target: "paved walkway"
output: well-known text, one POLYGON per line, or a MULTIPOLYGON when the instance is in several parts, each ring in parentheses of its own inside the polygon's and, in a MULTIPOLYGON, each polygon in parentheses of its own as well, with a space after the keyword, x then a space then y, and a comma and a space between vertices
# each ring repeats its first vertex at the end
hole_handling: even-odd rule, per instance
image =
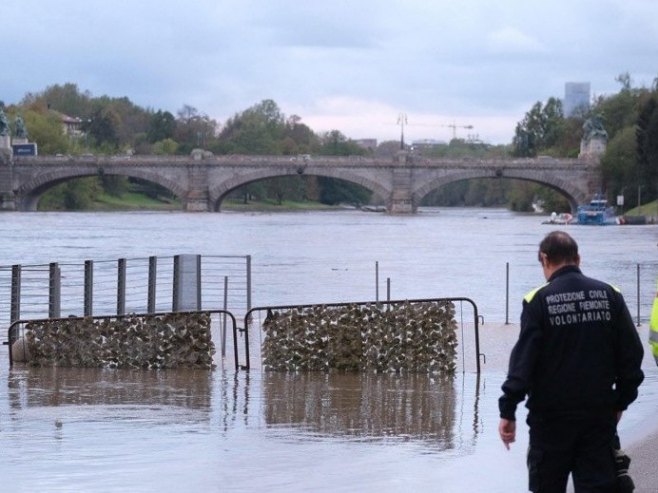
MULTIPOLYGON (((626 451, 631 458, 630 473, 636 486, 635 493, 655 493, 658 489, 658 471, 656 467, 656 460, 658 460, 658 431, 654 431, 652 434, 626 448, 626 451)), ((652 422, 651 428, 655 427, 652 422)))

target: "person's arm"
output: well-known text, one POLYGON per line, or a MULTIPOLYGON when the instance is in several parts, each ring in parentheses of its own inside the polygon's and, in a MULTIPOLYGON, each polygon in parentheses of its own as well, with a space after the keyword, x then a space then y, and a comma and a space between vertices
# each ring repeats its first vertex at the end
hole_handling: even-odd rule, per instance
POLYGON ((518 403, 524 400, 530 386, 531 378, 539 351, 541 336, 541 324, 542 316, 540 304, 537 299, 524 301, 521 319, 521 328, 519 337, 511 353, 507 378, 502 386, 503 395, 499 399, 499 409, 501 421, 499 428, 501 432, 501 438, 509 449, 509 443, 514 441, 515 428, 512 427, 510 422, 515 422, 515 414, 518 403), (506 434, 504 438, 503 434, 503 428, 506 434))

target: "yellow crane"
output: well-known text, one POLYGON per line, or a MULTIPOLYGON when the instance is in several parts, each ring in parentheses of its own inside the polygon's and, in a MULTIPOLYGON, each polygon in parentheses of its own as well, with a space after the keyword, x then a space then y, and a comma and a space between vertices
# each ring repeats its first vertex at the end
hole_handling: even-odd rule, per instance
POLYGON ((457 125, 453 122, 452 124, 444 124, 439 126, 444 127, 452 128, 453 138, 454 139, 456 139, 456 130, 457 128, 470 129, 474 129, 473 125, 457 125))

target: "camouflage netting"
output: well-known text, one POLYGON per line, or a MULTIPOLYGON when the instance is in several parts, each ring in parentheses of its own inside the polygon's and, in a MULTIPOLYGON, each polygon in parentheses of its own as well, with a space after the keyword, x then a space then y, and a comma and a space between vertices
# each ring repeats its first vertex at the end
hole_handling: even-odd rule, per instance
POLYGON ((269 312, 263 326, 265 334, 262 350, 264 368, 271 370, 319 370, 323 371, 336 370, 354 371, 373 370, 379 372, 413 372, 453 374, 455 370, 457 339, 453 304, 449 302, 405 303, 389 305, 347 305, 339 307, 320 306, 269 312))
POLYGON ((25 325, 25 336, 27 363, 33 366, 89 367, 142 368, 211 368, 215 348, 211 338, 210 313, 184 313, 153 316, 130 316, 104 319, 78 318, 32 322, 25 325))

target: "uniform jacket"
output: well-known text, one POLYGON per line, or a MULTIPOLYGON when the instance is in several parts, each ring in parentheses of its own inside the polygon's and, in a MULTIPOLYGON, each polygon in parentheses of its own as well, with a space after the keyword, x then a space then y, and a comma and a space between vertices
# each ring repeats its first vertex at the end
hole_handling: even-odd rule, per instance
POLYGON ((499 400, 500 417, 514 420, 517 404, 528 395, 526 406, 534 416, 583 417, 595 413, 625 410, 637 397, 637 390, 644 377, 641 367, 643 347, 621 293, 610 285, 583 275, 578 267, 570 265, 561 268, 553 274, 546 284, 526 295, 523 302, 520 334, 511 354, 507 379, 502 386, 503 395, 499 400))
POLYGON ((657 365, 658 363, 658 285, 657 285, 655 298, 653 303, 652 310, 650 318, 650 334, 649 338, 652 349, 652 353, 657 365))

